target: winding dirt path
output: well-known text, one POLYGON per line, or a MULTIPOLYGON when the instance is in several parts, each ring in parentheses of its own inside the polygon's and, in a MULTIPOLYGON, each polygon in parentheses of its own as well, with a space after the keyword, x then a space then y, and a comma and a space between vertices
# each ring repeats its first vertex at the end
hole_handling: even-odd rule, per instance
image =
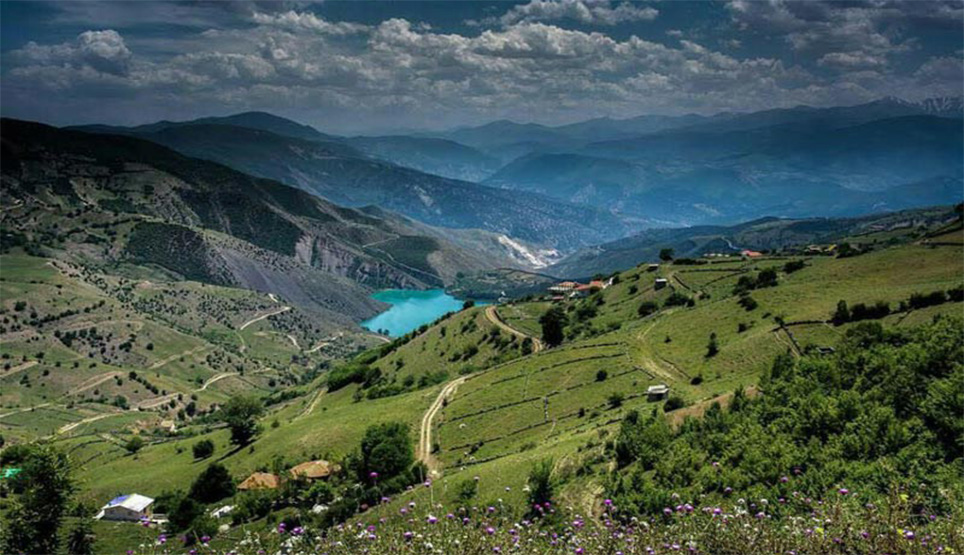
POLYGON ((528 338, 532 340, 533 344, 533 353, 544 350, 544 344, 541 339, 527 334, 510 326, 502 320, 498 314, 496 305, 490 305, 485 308, 485 316, 489 321, 501 329, 522 339, 528 338))
POLYGON ((465 380, 468 376, 462 376, 451 381, 446 384, 439 393, 435 400, 423 416, 421 423, 419 441, 417 449, 417 459, 423 462, 429 469, 432 474, 438 475, 437 465, 432 454, 432 424, 435 417, 439 410, 443 407, 445 400, 455 393, 457 389, 465 380))
POLYGON ((239 327, 239 331, 246 329, 249 326, 255 323, 275 315, 283 313, 292 309, 289 305, 256 317, 244 323, 239 327))
POLYGON ((201 352, 209 348, 209 345, 203 345, 189 350, 171 355, 152 364, 148 369, 150 370, 154 370, 164 366, 169 363, 182 357, 192 356, 201 352))

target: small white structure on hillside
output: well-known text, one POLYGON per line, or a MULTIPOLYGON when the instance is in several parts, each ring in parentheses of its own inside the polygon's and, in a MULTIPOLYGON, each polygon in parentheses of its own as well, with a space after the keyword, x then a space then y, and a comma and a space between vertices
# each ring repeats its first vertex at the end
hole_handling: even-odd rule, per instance
POLYGON ((669 387, 664 384, 658 384, 647 387, 647 399, 651 401, 659 400, 668 397, 669 387))
POLYGON ((654 288, 658 290, 664 288, 668 285, 668 280, 665 278, 656 278, 654 282, 654 288))
POLYGON ((151 518, 151 512, 150 506, 154 503, 154 499, 135 493, 136 494, 123 495, 115 498, 108 502, 94 518, 99 519, 118 521, 138 521, 144 518, 151 518))

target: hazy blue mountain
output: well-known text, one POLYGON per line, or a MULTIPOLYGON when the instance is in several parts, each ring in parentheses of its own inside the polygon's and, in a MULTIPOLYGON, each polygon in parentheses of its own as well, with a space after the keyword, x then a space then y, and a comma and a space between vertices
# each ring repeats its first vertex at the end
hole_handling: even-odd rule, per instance
POLYGON ((499 168, 500 164, 496 159, 483 153, 476 149, 447 139, 399 135, 392 136, 362 136, 345 139, 345 143, 354 147, 371 157, 391 162, 398 165, 449 178, 470 181, 480 181, 489 176, 499 168))
POLYGON ((375 205, 403 214, 422 222, 441 227, 483 229, 539 245, 567 250, 619 237, 627 232, 626 225, 606 210, 567 203, 539 195, 499 189, 430 174, 367 157, 344 143, 301 140, 252 129, 217 125, 193 125, 171 127, 137 136, 162 144, 189 156, 214 161, 250 174, 276 180, 316 194, 339 204, 355 207, 375 205))
MULTIPOLYGON (((829 119, 819 118, 744 130, 715 131, 704 125, 669 130, 626 139, 591 143, 575 153, 543 153, 527 155, 505 166, 484 183, 502 187, 543 193, 560 199, 613 209, 624 215, 669 224, 727 223, 769 215, 785 217, 844 216, 960 200, 962 168, 960 153, 964 147, 961 120, 924 115, 913 115, 833 127, 829 119)), ((729 126, 730 119, 717 125, 729 126)))
POLYGON ((91 125, 77 126, 72 128, 86 131, 117 134, 140 134, 151 133, 173 128, 201 125, 223 125, 248 128, 265 131, 284 136, 315 141, 329 141, 337 137, 322 133, 310 126, 297 123, 291 120, 268 113, 255 111, 241 113, 220 117, 208 117, 179 122, 163 121, 137 126, 130 127, 99 125, 91 125))

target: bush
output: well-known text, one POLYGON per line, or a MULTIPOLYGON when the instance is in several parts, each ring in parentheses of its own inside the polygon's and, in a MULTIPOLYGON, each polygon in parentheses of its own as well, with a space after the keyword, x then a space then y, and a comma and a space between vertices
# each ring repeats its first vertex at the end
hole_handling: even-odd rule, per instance
POLYGON ((624 400, 623 394, 618 392, 614 392, 609 395, 607 400, 610 408, 617 408, 621 406, 624 400))
POLYGON ((527 484, 529 488, 528 499, 529 507, 541 506, 545 507, 547 503, 551 503, 554 492, 554 484, 552 480, 553 463, 553 459, 544 459, 536 464, 529 473, 527 484))
POLYGON ((377 473, 379 481, 393 478, 405 472, 412 465, 414 458, 409 436, 409 425, 399 422, 387 422, 368 427, 361 441, 358 471, 358 479, 364 483, 372 483, 371 473, 377 473))
POLYGON ((608 374, 606 370, 599 370, 596 374, 596 378, 595 378, 597 382, 602 382, 606 380, 608 376, 608 374))
POLYGON ((686 405, 685 401, 679 396, 670 396, 664 404, 664 412, 669 412, 685 407, 686 405))
POLYGON ((751 311, 755 310, 758 306, 758 302, 749 295, 745 294, 740 296, 738 303, 747 311, 751 311))
POLYGON ((560 307, 554 307, 546 312, 540 319, 540 323, 542 328, 542 339, 548 346, 552 347, 561 344, 564 338, 564 328, 568 319, 560 307))
POLYGON ((126 451, 130 454, 135 454, 142 449, 145 443, 143 439, 138 435, 134 435, 126 442, 124 446, 126 451))
POLYGON ((219 463, 213 463, 206 468, 195 480, 192 484, 190 491, 190 497, 204 503, 212 503, 233 495, 236 490, 234 483, 227 469, 219 463))
POLYGON ((220 410, 221 419, 228 425, 231 433, 231 442, 241 447, 250 443, 258 431, 257 419, 264 412, 261 402, 253 397, 240 396, 231 398, 220 410))
POLYGON ((657 303, 653 301, 645 301, 638 307, 638 316, 644 317, 652 314, 658 311, 659 307, 657 303))
POLYGON ((693 306, 694 303, 692 299, 686 295, 675 290, 664 302, 664 307, 683 306, 693 306))
POLYGON ((784 265, 783 270, 785 273, 790 274, 799 270, 803 269, 806 265, 804 260, 793 260, 789 261, 784 265))
POLYGON ((195 459, 204 459, 212 456, 215 450, 215 446, 212 440, 208 439, 204 439, 194 444, 192 448, 193 455, 195 459))
POLYGON ((456 487, 456 494, 459 500, 464 503, 468 503, 473 498, 477 495, 478 487, 478 483, 473 479, 463 479, 456 487))

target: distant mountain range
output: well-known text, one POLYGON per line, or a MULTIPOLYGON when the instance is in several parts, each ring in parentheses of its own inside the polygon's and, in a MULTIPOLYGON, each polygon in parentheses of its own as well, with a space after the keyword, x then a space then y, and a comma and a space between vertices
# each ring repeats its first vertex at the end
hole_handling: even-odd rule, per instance
POLYGON ((855 106, 816 108, 804 106, 747 113, 670 116, 648 115, 625 119, 601 118, 554 127, 504 120, 442 132, 374 137, 339 137, 269 114, 255 112, 183 122, 162 122, 131 128, 84 126, 85 131, 138 135, 193 157, 215 161, 253 175, 275 179, 351 207, 377 205, 436 227, 486 230, 520 243, 519 257, 547 261, 553 250, 567 252, 621 237, 643 228, 733 223, 768 216, 795 218, 818 216, 842 217, 960 201, 964 187, 962 122, 964 111, 961 98, 943 98, 914 102, 888 98, 855 106))
MULTIPOLYGON (((96 268, 150 267, 177 280, 184 279, 274 293, 294 304, 321 314, 323 321, 346 324, 377 313, 383 305, 368 298, 372 289, 438 287, 452 282, 457 274, 519 264, 496 234, 473 230, 438 230, 398 215, 376 209, 359 210, 342 207, 293 187, 240 172, 212 162, 187 157, 158 144, 135 137, 92 134, 4 118, 2 150, 2 201, 7 217, 2 243, 30 245, 50 256, 64 257, 96 268)), ((174 126, 158 133, 178 130, 174 126)))
MULTIPOLYGON (((154 124, 137 128, 79 127, 80 131, 133 135, 164 145, 186 155, 217 162, 252 175, 274 179, 316 194, 341 205, 356 207, 374 205, 406 215, 430 225, 462 229, 479 229, 506 235, 517 241, 529 242, 536 248, 570 249, 620 237, 632 228, 607 210, 558 200, 547 196, 484 186, 466 181, 450 179, 400 166, 365 154, 358 148, 385 153, 389 146, 407 143, 399 139, 348 139, 335 141, 323 134, 312 140, 279 134, 266 130, 283 128, 281 123, 264 124, 271 121, 263 115, 253 116, 249 118, 231 117, 226 125, 214 118, 175 124, 154 124)), ((431 143, 466 155, 471 149, 454 147, 436 139, 413 139, 406 144, 431 143)))

